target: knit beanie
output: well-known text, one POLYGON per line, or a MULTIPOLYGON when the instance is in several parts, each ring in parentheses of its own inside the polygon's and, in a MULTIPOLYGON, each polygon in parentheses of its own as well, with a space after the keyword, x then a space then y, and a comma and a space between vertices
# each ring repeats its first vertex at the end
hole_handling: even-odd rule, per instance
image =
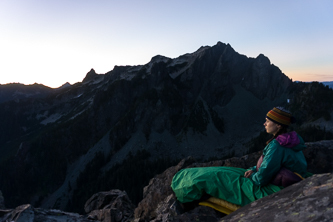
POLYGON ((270 120, 278 124, 286 127, 290 125, 294 120, 294 119, 290 112, 282 107, 274 107, 273 109, 268 112, 266 117, 270 120))

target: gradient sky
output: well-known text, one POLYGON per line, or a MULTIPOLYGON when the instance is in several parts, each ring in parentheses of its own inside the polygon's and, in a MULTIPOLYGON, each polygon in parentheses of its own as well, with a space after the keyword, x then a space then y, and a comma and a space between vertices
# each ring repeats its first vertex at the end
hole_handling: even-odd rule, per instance
POLYGON ((148 63, 152 57, 159 54, 172 58, 195 51, 202 46, 213 46, 219 41, 230 44, 238 53, 251 57, 256 57, 261 53, 268 57, 273 64, 277 66, 290 78, 301 81, 333 81, 333 0, 229 0, 170 0, 166 1, 148 0, 65 0, 0 0, 0 84, 15 82, 27 84, 39 83, 52 87, 58 87, 67 82, 74 83, 82 81, 88 71, 93 67, 97 73, 103 74, 113 69, 115 65, 140 65, 148 63))

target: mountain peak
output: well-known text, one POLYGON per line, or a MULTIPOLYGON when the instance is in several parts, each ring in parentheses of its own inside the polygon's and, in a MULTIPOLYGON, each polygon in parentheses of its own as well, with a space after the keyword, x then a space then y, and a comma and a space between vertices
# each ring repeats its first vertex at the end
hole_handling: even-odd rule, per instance
POLYGON ((259 54, 256 59, 256 61, 257 59, 259 63, 263 64, 270 65, 270 61, 268 57, 267 57, 263 54, 259 54))
POLYGON ((152 63, 159 62, 163 61, 161 62, 168 62, 166 61, 170 60, 170 58, 160 55, 155 55, 157 56, 152 57, 151 61, 150 62, 152 63))
POLYGON ((86 75, 82 82, 85 82, 93 80, 98 74, 96 74, 95 70, 92 68, 86 75))
POLYGON ((72 85, 68 82, 65 83, 61 86, 58 88, 56 89, 61 89, 66 88, 71 86, 72 85))

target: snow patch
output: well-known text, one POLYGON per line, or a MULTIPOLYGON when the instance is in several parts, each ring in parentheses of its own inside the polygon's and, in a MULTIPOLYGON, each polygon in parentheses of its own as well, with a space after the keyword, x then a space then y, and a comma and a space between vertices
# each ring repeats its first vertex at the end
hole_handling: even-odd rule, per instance
POLYGON ((89 84, 97 84, 103 81, 104 80, 104 76, 101 78, 96 79, 89 84))
POLYGON ((84 94, 82 93, 80 94, 73 98, 78 98, 82 96, 84 94))
POLYGON ((136 75, 136 73, 121 73, 120 78, 121 79, 128 80, 128 81, 133 79, 136 75))
POLYGON ((42 114, 38 114, 36 115, 36 119, 39 120, 42 118, 46 118, 48 114, 48 111, 46 111, 42 114))
POLYGON ((71 116, 70 120, 76 119, 75 118, 83 113, 86 109, 83 110, 76 114, 72 117, 71 116))
POLYGON ((47 118, 42 121, 41 124, 46 125, 49 123, 51 123, 55 122, 60 119, 63 115, 58 113, 54 114, 53 114, 47 118))

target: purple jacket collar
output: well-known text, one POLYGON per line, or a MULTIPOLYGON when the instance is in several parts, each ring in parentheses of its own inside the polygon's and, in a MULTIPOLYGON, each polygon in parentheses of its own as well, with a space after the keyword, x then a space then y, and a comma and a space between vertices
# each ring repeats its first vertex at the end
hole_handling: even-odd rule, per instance
POLYGON ((279 143, 282 146, 290 148, 297 146, 300 142, 299 138, 296 132, 295 131, 291 131, 293 132, 286 133, 278 136, 276 139, 279 143))

